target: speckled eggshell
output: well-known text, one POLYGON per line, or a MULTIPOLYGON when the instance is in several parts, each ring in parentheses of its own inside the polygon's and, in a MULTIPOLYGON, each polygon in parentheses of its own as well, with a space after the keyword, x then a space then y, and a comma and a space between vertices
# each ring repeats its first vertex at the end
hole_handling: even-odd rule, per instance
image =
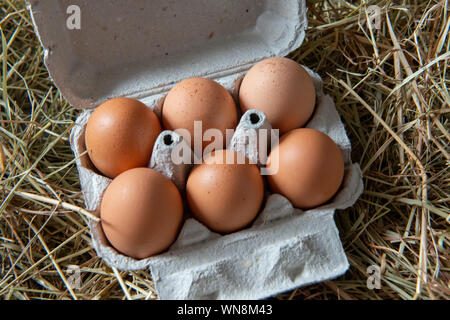
MULTIPOLYGON (((237 107, 230 93, 221 85, 211 79, 201 78, 189 78, 178 83, 170 90, 164 101, 162 112, 162 122, 165 129, 174 131, 178 129, 186 129, 189 133, 191 146, 194 150, 194 121, 202 121, 202 135, 208 129, 219 129, 223 137, 223 148, 226 148, 226 129, 235 129, 238 122, 237 107)), ((202 144, 202 151, 212 142, 205 140, 202 144)))
POLYGON ((258 214, 262 204, 264 193, 263 180, 257 166, 249 163, 248 159, 242 155, 230 150, 221 150, 219 151, 214 151, 205 158, 203 164, 195 166, 187 180, 186 195, 189 206, 195 218, 214 231, 224 233, 230 233, 241 229, 248 225, 258 214), (232 159, 235 164, 227 164, 225 159, 232 159), (244 161, 238 163, 237 159, 244 159, 244 161))
POLYGON ((92 114, 87 123, 85 137, 85 142, 89 157, 96 168, 104 175, 110 178, 114 178, 124 171, 134 168, 147 166, 151 157, 154 144, 158 136, 161 132, 161 126, 157 117, 151 109, 144 104, 137 100, 128 98, 115 98, 107 101, 99 106, 92 114))
POLYGON ((251 68, 242 81, 239 91, 239 95, 240 107, 243 113, 251 109, 256 109, 264 112, 268 119, 274 129, 279 129, 281 135, 295 128, 303 127, 310 118, 314 111, 316 96, 314 84, 308 73, 301 65, 290 59, 286 58, 277 57, 263 60, 251 68))
POLYGON ((273 191, 282 195, 289 199, 295 207, 303 209, 308 209, 316 207, 329 201, 335 194, 338 190, 342 182, 344 174, 344 163, 342 154, 340 150, 333 140, 325 134, 315 129, 302 128, 291 131, 283 136, 280 140, 279 144, 272 150, 268 158, 267 168, 274 174, 268 176, 268 181, 272 190, 273 191))
POLYGON ((126 171, 114 179, 104 193, 101 204, 100 215, 102 228, 108 240, 114 248, 123 254, 136 259, 141 259, 149 257, 164 251, 175 241, 181 225, 183 216, 183 210, 182 199, 177 188, 169 179, 153 169, 145 168, 137 168, 126 171))

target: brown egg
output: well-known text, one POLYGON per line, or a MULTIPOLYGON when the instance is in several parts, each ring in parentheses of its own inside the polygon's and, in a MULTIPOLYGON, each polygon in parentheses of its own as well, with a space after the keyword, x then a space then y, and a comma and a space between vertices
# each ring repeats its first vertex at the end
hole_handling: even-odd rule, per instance
POLYGON ((88 121, 85 134, 85 141, 87 150, 90 158, 96 168, 103 174, 108 177, 113 178, 127 170, 138 167, 146 167, 149 162, 155 141, 161 132, 161 126, 158 119, 152 110, 138 100, 127 98, 116 98, 107 101, 98 107, 92 114, 88 121))
POLYGON ((283 195, 291 201, 295 207, 303 209, 313 208, 325 203, 333 197, 338 190, 342 182, 344 174, 344 163, 342 154, 340 150, 333 140, 325 134, 317 130, 311 129, 304 128, 291 131, 282 137, 279 143, 271 152, 268 158, 268 169, 276 174, 268 175, 268 180, 272 190, 276 193, 283 195))
POLYGON ((204 159, 204 163, 195 167, 188 178, 186 189, 186 194, 189 206, 195 218, 214 231, 224 233, 234 232, 245 227, 256 217, 260 210, 264 195, 263 180, 257 166, 249 163, 248 159, 242 155, 230 150, 219 150, 211 153, 204 159))
POLYGON ((239 94, 240 106, 243 113, 251 109, 256 109, 264 112, 268 119, 274 129, 279 129, 281 135, 295 128, 303 127, 307 122, 313 113, 315 104, 316 96, 314 83, 306 70, 293 60, 285 58, 270 58, 262 61, 253 66, 246 75, 243 80, 239 90, 239 94))
MULTIPOLYGON (((191 78, 182 81, 174 86, 169 92, 164 101, 162 112, 162 122, 164 127, 169 130, 184 129, 190 134, 189 138, 191 146, 194 150, 194 121, 202 121, 202 136, 207 129, 219 129, 223 138, 221 142, 223 147, 219 149, 226 148, 226 129, 235 129, 238 121, 237 110, 236 105, 231 95, 223 86, 212 80, 204 78, 191 78)), ((202 146, 202 150, 213 141, 205 141, 198 146, 202 146)))
POLYGON ((112 246, 125 255, 137 259, 143 259, 159 253, 165 250, 175 241, 182 222, 183 212, 182 200, 178 190, 171 180, 154 170, 147 168, 137 168, 126 171, 114 179, 104 193, 101 204, 101 225, 106 236, 112 246))

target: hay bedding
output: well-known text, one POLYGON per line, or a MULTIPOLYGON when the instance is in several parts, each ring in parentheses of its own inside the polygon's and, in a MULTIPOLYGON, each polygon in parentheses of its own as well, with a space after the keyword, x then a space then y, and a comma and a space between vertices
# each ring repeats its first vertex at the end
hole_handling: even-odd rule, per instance
MULTIPOLYGON (((325 91, 333 96, 353 145, 353 160, 360 163, 364 173, 365 192, 353 208, 336 213, 336 219, 351 267, 343 277, 298 289, 275 297, 279 299, 450 299, 449 226, 450 218, 449 130, 450 96, 448 92, 450 1, 369 1, 365 3, 339 0, 331 1, 309 1, 309 26, 305 43, 290 57, 310 67, 325 79, 325 91), (381 289, 370 290, 367 286, 367 268, 372 265, 379 266, 381 274, 381 289), (377 5, 382 8, 381 29, 365 24, 369 5, 377 5)), ((2 0, 0 6, 1 67, 0 162, 1 177, 0 188, 0 299, 157 299, 148 271, 122 272, 109 268, 96 255, 91 246, 87 226, 88 213, 84 210, 77 173, 68 140, 71 127, 79 112, 68 105, 51 82, 42 60, 42 51, 33 30, 30 18, 22 1, 2 0), (71 277, 78 267, 82 282, 78 287, 71 277)))

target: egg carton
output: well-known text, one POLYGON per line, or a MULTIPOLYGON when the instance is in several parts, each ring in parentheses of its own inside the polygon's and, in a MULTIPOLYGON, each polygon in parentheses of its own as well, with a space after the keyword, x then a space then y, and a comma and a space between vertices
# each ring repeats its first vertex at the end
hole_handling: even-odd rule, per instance
MULTIPOLYGON (((29 2, 34 23, 44 49, 45 62, 52 78, 66 99, 75 107, 89 109, 110 98, 124 96, 138 99, 154 110, 159 117, 163 100, 168 91, 178 81, 195 76, 211 78, 223 85, 232 94, 236 101, 241 79, 251 66, 262 59, 273 56, 284 56, 303 42, 307 23, 305 1, 301 0, 238 0, 145 1, 141 0, 130 0, 125 3, 111 0, 38 0, 29 2), (81 13, 81 30, 66 29, 69 5, 77 5, 81 13)), ((318 75, 306 68, 314 80, 317 98, 315 112, 307 126, 324 132, 334 140, 342 151, 345 163, 344 182, 334 198, 323 206, 307 211, 297 209, 283 196, 266 191, 265 203, 260 213, 249 228, 227 235, 214 233, 187 213, 185 220, 177 240, 166 252, 147 259, 136 260, 118 253, 108 242, 98 221, 90 220, 92 244, 98 255, 109 265, 122 270, 150 269, 159 299, 260 299, 301 286, 337 277, 345 272, 349 265, 343 249, 333 217, 336 209, 344 209, 353 205, 363 190, 362 175, 358 164, 352 163, 350 157, 351 145, 332 99, 323 93, 322 81, 318 75)), ((86 207, 97 215, 102 193, 112 180, 98 174, 85 153, 84 130, 92 110, 85 110, 78 118, 70 136, 70 143, 75 156, 86 207)), ((182 192, 190 166, 174 165, 168 156, 172 148, 182 141, 174 132, 165 131, 158 137, 149 166, 170 177, 182 192), (171 135, 171 144, 164 139, 166 135, 171 135)), ((260 122, 254 123, 245 114, 241 119, 230 147, 236 150, 245 150, 249 158, 257 158, 256 148, 245 145, 245 131, 269 127, 264 114, 259 114, 260 122)))

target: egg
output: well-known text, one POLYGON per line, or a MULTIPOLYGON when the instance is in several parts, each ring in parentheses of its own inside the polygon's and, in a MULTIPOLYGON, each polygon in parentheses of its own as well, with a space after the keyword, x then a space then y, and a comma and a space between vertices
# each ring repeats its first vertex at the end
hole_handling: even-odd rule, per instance
POLYGON ((183 214, 182 199, 178 190, 172 181, 153 169, 145 168, 135 168, 122 173, 114 179, 104 192, 101 203, 100 211, 101 225, 106 237, 113 247, 124 255, 137 259, 142 259, 155 255, 164 251, 175 241, 182 222, 183 214))
MULTIPOLYGON (((162 109, 162 122, 165 129, 174 131, 181 129, 187 130, 184 133, 180 131, 181 135, 190 143, 192 149, 194 149, 194 121, 201 121, 202 130, 199 139, 203 140, 203 136, 206 130, 211 129, 218 129, 222 139, 218 141, 222 147, 217 149, 225 149, 228 142, 226 134, 226 129, 235 129, 238 121, 237 108, 235 103, 230 93, 222 86, 213 80, 204 78, 191 78, 182 81, 175 85, 169 92, 164 101, 162 109)), ((201 146, 202 151, 215 140, 215 136, 211 141, 200 141, 198 145, 201 146)))
POLYGON ((107 101, 102 104, 93 112, 88 121, 85 133, 85 142, 89 157, 96 168, 104 175, 110 178, 114 178, 124 171, 134 168, 147 166, 149 162, 155 141, 161 132, 161 126, 159 120, 152 110, 138 100, 127 98, 115 98, 107 101))
POLYGON ((282 195, 289 199, 295 207, 303 209, 308 209, 316 207, 329 201, 337 192, 342 182, 344 175, 344 162, 342 154, 339 148, 333 140, 325 134, 315 129, 302 128, 293 130, 282 136, 277 146, 273 148, 268 158, 267 164, 267 168, 271 174, 267 176, 270 187, 273 191, 282 195))
POLYGON ((264 194, 263 179, 257 166, 249 163, 248 158, 231 150, 218 150, 211 153, 204 158, 203 163, 194 167, 187 180, 186 193, 187 201, 194 217, 214 231, 222 233, 234 232, 247 226, 258 214, 262 204, 264 194))
POLYGON ((245 76, 241 84, 239 91, 239 97, 240 107, 243 113, 251 109, 256 109, 264 112, 268 119, 274 129, 279 129, 281 135, 295 128, 303 127, 307 122, 313 113, 315 105, 316 96, 314 83, 306 70, 292 59, 276 57, 263 60, 252 67, 245 76))

